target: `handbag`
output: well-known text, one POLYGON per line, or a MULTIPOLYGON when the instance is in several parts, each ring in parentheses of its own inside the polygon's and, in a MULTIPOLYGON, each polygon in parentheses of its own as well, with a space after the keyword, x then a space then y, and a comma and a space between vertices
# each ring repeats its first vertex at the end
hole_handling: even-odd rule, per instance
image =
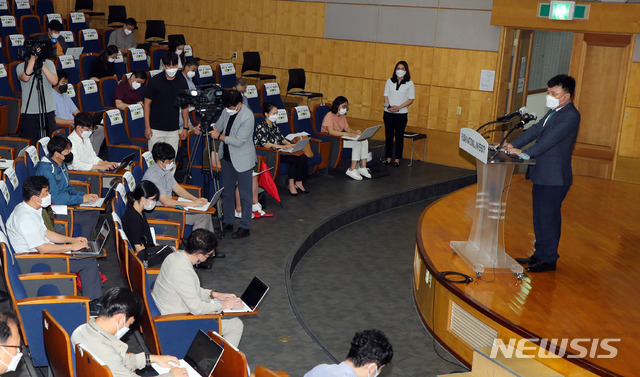
POLYGON ((173 252, 173 248, 168 245, 149 245, 144 249, 138 252, 137 256, 142 262, 146 269, 147 268, 159 267, 167 256, 173 252))

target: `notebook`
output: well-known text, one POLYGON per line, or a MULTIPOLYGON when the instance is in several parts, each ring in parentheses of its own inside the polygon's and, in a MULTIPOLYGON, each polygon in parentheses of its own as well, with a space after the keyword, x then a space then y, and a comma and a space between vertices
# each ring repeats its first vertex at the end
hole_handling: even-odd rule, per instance
POLYGON ((342 139, 358 141, 367 139, 373 136, 381 127, 381 125, 380 125, 369 127, 359 135, 356 137, 342 136, 342 139))
MULTIPOLYGON (((221 346, 212 339, 203 331, 199 330, 196 335, 187 352, 184 359, 180 359, 179 367, 187 369, 188 377, 210 377, 218 363, 224 350, 221 346)), ((168 373, 171 368, 163 367, 153 362, 152 367, 160 374, 168 373)))
POLYGON ((259 277, 254 276, 254 277, 244 292, 240 297, 244 304, 242 308, 238 309, 232 309, 224 310, 224 313, 236 313, 251 312, 255 311, 258 306, 265 296, 269 288, 265 283, 258 278, 259 277))

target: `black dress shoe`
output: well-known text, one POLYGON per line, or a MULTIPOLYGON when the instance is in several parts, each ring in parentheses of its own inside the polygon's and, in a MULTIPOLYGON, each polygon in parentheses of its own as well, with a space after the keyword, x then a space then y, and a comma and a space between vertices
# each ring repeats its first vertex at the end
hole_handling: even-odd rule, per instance
POLYGON ((384 165, 390 165, 391 163, 391 161, 383 160, 382 163, 384 165))
POLYGON ((556 269, 556 265, 554 264, 542 262, 538 262, 528 267, 526 267, 526 271, 531 272, 538 272, 555 271, 556 269))
POLYGON ((210 269, 212 268, 212 264, 209 262, 205 262, 207 261, 197 264, 196 267, 198 269, 210 269))
POLYGON ((296 184, 295 187, 298 193, 307 194, 311 193, 307 190, 304 190, 299 187, 296 184))
POLYGON ((232 234, 232 238, 235 239, 243 238, 249 236, 250 234, 250 230, 245 228, 239 227, 236 231, 236 232, 232 234))
POLYGON ((525 265, 532 265, 538 262, 537 258, 533 257, 529 257, 527 258, 517 258, 515 259, 517 263, 525 265))
POLYGON ((292 193, 290 190, 289 193, 290 195, 296 197, 294 196, 298 196, 297 187, 296 189, 296 193, 292 193))
POLYGON ((399 167, 400 166, 399 162, 393 162, 393 167, 399 167))

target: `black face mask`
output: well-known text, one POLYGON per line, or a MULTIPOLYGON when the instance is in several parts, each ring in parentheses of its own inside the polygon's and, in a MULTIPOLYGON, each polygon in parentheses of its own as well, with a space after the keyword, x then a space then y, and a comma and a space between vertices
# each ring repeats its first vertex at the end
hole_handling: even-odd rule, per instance
POLYGON ((64 155, 64 160, 63 162, 68 164, 72 163, 73 159, 73 153, 70 152, 70 153, 65 156, 64 155))
POLYGON ((66 93, 68 90, 68 84, 63 84, 65 85, 60 85, 59 88, 60 93, 66 93))

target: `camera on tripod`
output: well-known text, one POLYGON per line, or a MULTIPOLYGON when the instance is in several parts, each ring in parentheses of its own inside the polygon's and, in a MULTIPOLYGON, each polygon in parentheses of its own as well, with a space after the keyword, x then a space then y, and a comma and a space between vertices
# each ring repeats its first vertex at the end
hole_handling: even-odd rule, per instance
POLYGON ((211 124, 215 122, 219 117, 224 107, 222 101, 222 97, 224 90, 221 86, 216 84, 206 86, 195 90, 189 89, 184 91, 184 93, 179 93, 176 98, 175 103, 177 107, 184 108, 191 106, 195 107, 195 111, 199 113, 201 118, 201 131, 206 134, 211 130, 211 124))
POLYGON ((18 47, 17 52, 17 56, 19 60, 25 60, 32 56, 36 56, 36 62, 41 64, 47 59, 55 59, 57 55, 52 43, 51 40, 43 39, 27 39, 22 46, 18 47))

